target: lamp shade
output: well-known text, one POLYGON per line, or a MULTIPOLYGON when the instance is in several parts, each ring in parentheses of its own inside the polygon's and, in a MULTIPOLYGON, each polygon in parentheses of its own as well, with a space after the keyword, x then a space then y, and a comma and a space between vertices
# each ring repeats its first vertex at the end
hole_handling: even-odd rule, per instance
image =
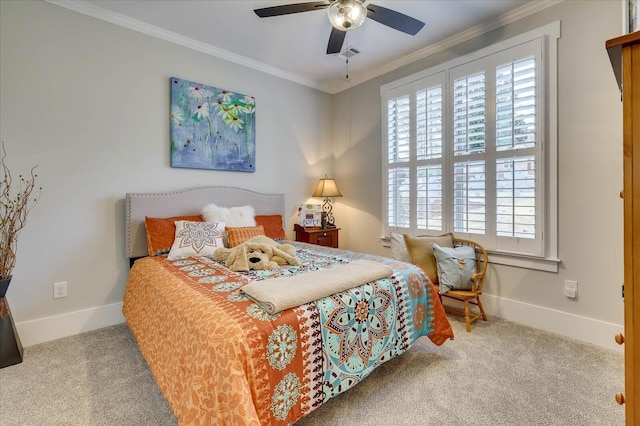
POLYGON ((334 179, 325 177, 326 178, 320 180, 312 196, 313 197, 342 197, 342 195, 338 188, 336 183, 334 179))
POLYGON ((330 5, 327 10, 330 22, 334 28, 343 31, 349 31, 359 28, 363 23, 367 15, 367 9, 360 0, 335 0, 330 5))

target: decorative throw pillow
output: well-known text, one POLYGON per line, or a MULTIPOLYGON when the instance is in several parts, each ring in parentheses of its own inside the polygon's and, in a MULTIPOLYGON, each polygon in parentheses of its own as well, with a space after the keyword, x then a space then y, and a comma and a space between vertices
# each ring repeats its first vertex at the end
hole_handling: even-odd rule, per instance
POLYGON ((252 227, 227 227, 226 231, 228 235, 228 247, 231 248, 236 246, 240 244, 249 239, 259 235, 265 235, 265 232, 263 226, 259 225, 252 227))
POLYGON ((287 237, 285 232, 283 228, 283 221, 281 215, 256 215, 255 220, 257 225, 262 225, 264 229, 264 235, 275 240, 280 239, 286 239, 287 237))
POLYGON ((219 248, 223 247, 223 233, 225 229, 225 224, 221 222, 204 222, 182 221, 182 220, 175 223, 176 228, 174 241, 168 256, 169 260, 192 256, 207 256, 212 257, 215 250, 219 248))
POLYGON ((236 227, 243 227, 256 226, 255 216, 255 212, 254 208, 250 204, 245 206, 233 207, 229 208, 229 214, 226 221, 227 226, 236 227))
POLYGON ((437 262, 440 290, 441 294, 453 289, 462 290, 468 290, 472 288, 472 282, 470 279, 476 270, 476 256, 474 248, 469 246, 462 246, 454 248, 446 247, 442 247, 434 243, 432 246, 437 262))
POLYGON ((404 235, 391 232, 390 235, 392 256, 394 259, 409 263, 410 263, 410 258, 404 238, 404 235))
POLYGON ((205 206, 202 211, 202 216, 205 221, 210 222, 225 222, 226 226, 231 227, 242 227, 255 226, 256 222, 254 218, 255 214, 254 208, 250 205, 234 207, 229 208, 216 206, 216 205, 212 203, 205 206))
POLYGON ((194 221, 202 221, 202 216, 199 215, 195 216, 180 216, 165 218, 157 218, 145 217, 145 223, 147 235, 148 251, 148 256, 154 256, 167 254, 171 248, 175 238, 175 221, 181 220, 194 221))
POLYGON ((438 284, 437 265, 431 244, 435 243, 442 247, 453 247, 453 235, 450 233, 439 236, 425 236, 411 237, 404 234, 404 239, 411 263, 420 267, 428 276, 434 284, 438 284))
POLYGON ((226 222, 226 218, 228 217, 229 213, 229 209, 225 207, 219 207, 212 203, 211 203, 204 206, 201 212, 204 221, 209 222, 226 222))

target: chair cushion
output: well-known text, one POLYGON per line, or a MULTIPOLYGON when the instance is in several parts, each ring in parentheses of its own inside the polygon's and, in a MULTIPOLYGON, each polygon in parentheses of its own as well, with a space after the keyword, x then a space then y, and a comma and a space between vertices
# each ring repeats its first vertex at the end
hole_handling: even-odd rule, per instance
POLYGON ((412 237, 404 234, 404 239, 411 263, 420 267, 428 276, 434 285, 438 283, 437 266, 436 259, 433 252, 432 243, 436 243, 441 247, 449 247, 453 248, 453 235, 449 233, 439 236, 422 236, 412 237))
POLYGON ((474 248, 469 246, 462 246, 454 248, 448 247, 442 247, 435 243, 432 246, 437 262, 437 273, 439 278, 440 292, 445 293, 450 290, 470 290, 473 284, 470 278, 475 273, 476 265, 476 256, 474 248))

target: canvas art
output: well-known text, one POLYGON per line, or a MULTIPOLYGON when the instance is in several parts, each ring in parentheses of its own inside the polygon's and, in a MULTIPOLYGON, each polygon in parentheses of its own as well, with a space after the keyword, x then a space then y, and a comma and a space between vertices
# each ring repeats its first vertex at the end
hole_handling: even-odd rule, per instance
POLYGON ((255 171, 255 101, 253 97, 173 77, 171 77, 171 167, 224 170, 250 172, 255 171))

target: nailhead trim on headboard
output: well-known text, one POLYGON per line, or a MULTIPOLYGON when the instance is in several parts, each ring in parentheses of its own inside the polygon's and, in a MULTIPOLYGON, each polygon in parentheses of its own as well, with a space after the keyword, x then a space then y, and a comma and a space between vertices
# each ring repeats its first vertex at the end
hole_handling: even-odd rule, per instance
POLYGON ((163 193, 126 193, 126 253, 128 258, 142 257, 147 255, 146 231, 144 222, 145 216, 154 217, 169 217, 183 215, 201 214, 201 210, 206 204, 213 203, 222 207, 230 207, 246 205, 252 205, 257 215, 269 215, 278 214, 282 215, 285 227, 287 218, 285 212, 284 194, 268 193, 261 193, 242 188, 225 186, 204 186, 163 193))

